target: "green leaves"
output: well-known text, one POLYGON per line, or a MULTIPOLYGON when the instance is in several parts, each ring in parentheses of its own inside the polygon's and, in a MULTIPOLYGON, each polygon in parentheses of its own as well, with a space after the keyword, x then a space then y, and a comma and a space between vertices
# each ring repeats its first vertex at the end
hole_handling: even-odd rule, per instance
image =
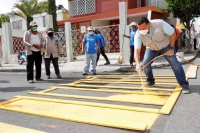
POLYGON ((27 30, 29 27, 30 20, 31 21, 33 20, 32 16, 35 14, 39 14, 47 11, 48 6, 48 2, 46 1, 39 2, 39 0, 20 0, 19 2, 14 5, 14 7, 20 10, 21 12, 12 11, 15 13, 13 14, 21 17, 26 18, 27 22, 27 30))
POLYGON ((9 16, 7 16, 4 14, 0 14, 0 28, 2 28, 2 23, 6 22, 10 22, 10 20, 9 16))

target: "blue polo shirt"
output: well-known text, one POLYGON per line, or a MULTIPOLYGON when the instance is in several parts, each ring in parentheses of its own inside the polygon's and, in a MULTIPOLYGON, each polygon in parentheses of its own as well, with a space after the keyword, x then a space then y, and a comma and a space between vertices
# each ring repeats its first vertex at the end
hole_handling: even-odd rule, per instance
POLYGON ((130 46, 134 46, 134 38, 137 31, 137 29, 131 29, 130 36, 130 46))
POLYGON ((92 34, 93 35, 86 34, 84 37, 83 42, 86 46, 86 54, 96 54, 97 52, 97 47, 98 49, 97 42, 99 42, 99 40, 97 36, 98 35, 92 34))
POLYGON ((103 48, 105 44, 104 38, 103 37, 101 33, 99 33, 97 34, 100 44, 100 48, 103 48))

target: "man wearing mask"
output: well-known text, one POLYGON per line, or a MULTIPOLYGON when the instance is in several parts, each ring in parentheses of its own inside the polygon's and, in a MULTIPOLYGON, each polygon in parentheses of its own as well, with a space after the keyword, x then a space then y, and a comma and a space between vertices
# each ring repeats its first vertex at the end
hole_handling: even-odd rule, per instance
POLYGON ((26 31, 24 35, 23 40, 26 49, 27 59, 27 66, 26 64, 27 72, 27 79, 29 83, 33 83, 34 82, 33 77, 33 66, 35 62, 36 71, 35 78, 37 81, 41 81, 44 79, 41 79, 41 66, 42 62, 43 46, 44 41, 43 38, 42 33, 38 32, 37 29, 37 23, 32 21, 31 23, 30 21, 30 30, 26 31))
MULTIPOLYGON (((134 56, 136 64, 136 70, 139 74, 141 72, 140 57, 140 53, 142 44, 142 42, 144 46, 148 47, 145 52, 145 53, 142 66, 144 66, 148 63, 160 53, 160 54, 164 54, 165 59, 169 62, 178 82, 182 88, 182 93, 186 94, 190 93, 188 80, 186 80, 185 73, 182 66, 175 56, 174 55, 174 47, 176 39, 176 35, 174 29, 169 24, 162 20, 154 19, 156 20, 150 20, 150 21, 145 17, 143 17, 138 20, 138 30, 136 33, 134 43, 135 48, 135 52, 134 56)), ((146 83, 144 87, 149 87, 155 84, 155 80, 153 74, 151 64, 153 63, 151 63, 144 68, 144 71, 147 77, 146 83)))
POLYGON ((82 52, 83 54, 85 50, 85 65, 84 69, 83 76, 86 75, 88 75, 90 66, 90 60, 92 61, 92 65, 93 67, 91 71, 92 71, 93 75, 96 75, 96 64, 97 56, 97 52, 100 53, 100 45, 99 40, 97 36, 97 35, 94 34, 93 31, 92 27, 89 27, 87 28, 88 34, 85 35, 83 40, 82 47, 82 52))
POLYGON ((110 63, 109 59, 108 58, 105 53, 104 48, 105 43, 104 39, 102 35, 98 29, 95 29, 94 31, 98 38, 100 43, 100 53, 97 54, 97 58, 96 65, 98 63, 99 57, 101 53, 102 55, 106 61, 107 62, 103 65, 109 65, 110 63))
POLYGON ((45 51, 44 55, 44 59, 45 65, 46 75, 47 79, 50 79, 50 62, 52 61, 54 67, 55 73, 58 79, 62 78, 61 77, 59 68, 58 59, 59 61, 59 56, 62 57, 62 46, 60 42, 56 36, 54 36, 54 32, 52 28, 49 28, 47 31, 47 35, 45 37, 44 51, 45 51))
POLYGON ((123 36, 129 38, 130 40, 130 57, 129 62, 130 60, 130 65, 133 66, 134 51, 134 37, 136 33, 137 29, 137 24, 134 22, 133 22, 129 25, 131 29, 130 34, 130 36, 124 34, 123 36))

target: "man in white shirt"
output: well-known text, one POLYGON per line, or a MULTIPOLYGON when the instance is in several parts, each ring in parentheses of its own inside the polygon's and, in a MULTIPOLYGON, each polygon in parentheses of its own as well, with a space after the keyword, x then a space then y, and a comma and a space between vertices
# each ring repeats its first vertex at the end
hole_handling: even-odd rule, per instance
POLYGON ((33 68, 35 62, 36 71, 35 78, 38 81, 44 80, 42 79, 41 78, 41 66, 42 62, 43 48, 44 40, 42 34, 43 33, 38 32, 37 29, 37 23, 32 21, 31 23, 30 21, 30 30, 26 32, 25 32, 23 40, 24 44, 26 48, 27 60, 27 67, 26 65, 27 71, 27 79, 29 83, 33 83, 34 82, 33 77, 33 68))

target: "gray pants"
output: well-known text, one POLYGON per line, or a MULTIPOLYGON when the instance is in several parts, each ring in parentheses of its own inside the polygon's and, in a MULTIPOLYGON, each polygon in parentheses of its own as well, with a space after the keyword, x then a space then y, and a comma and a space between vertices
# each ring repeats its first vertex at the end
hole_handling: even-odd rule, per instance
POLYGON ((89 73, 90 63, 91 60, 92 62, 92 68, 91 72, 94 73, 96 73, 96 64, 97 54, 85 54, 85 62, 84 73, 87 73, 85 74, 89 73))

